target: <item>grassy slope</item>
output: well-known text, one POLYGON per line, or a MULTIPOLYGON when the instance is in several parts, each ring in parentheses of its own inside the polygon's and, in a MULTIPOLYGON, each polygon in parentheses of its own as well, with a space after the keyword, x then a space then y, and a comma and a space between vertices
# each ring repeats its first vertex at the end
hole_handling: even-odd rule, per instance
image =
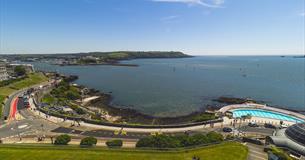
POLYGON ((51 147, 43 146, 45 147, 39 146, 10 146, 0 145, 0 160, 9 160, 13 159, 24 160, 42 160, 40 159, 47 160, 107 160, 123 160, 121 159, 128 160, 191 160, 194 155, 199 156, 203 160, 246 160, 248 151, 246 147, 240 144, 231 142, 229 143, 223 143, 225 144, 211 146, 199 149, 186 150, 182 151, 151 151, 120 149, 114 149, 112 150, 104 148, 83 149, 76 147, 57 147, 49 146, 51 147))
POLYGON ((4 87, 0 87, 0 118, 2 114, 2 103, 5 97, 11 94, 16 91, 24 88, 29 87, 33 85, 41 83, 45 81, 47 81, 47 77, 40 73, 33 73, 28 75, 29 77, 23 80, 16 82, 4 87))

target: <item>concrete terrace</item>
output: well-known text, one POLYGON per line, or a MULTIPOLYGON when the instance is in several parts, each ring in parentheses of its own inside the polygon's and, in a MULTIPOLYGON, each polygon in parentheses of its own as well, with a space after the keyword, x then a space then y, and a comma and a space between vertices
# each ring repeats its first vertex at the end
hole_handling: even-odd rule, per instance
MULTIPOLYGON (((278 113, 290 116, 292 116, 305 121, 305 115, 298 113, 282 109, 271 107, 266 105, 251 103, 247 103, 243 104, 238 104, 230 105, 223 107, 219 110, 219 112, 224 114, 228 111, 236 109, 244 109, 242 108, 249 109, 258 109, 275 112, 278 113)), ((267 123, 278 124, 280 120, 278 119, 269 118, 263 117, 257 117, 253 116, 252 115, 251 120, 245 120, 250 122, 267 123)), ((295 122, 288 121, 284 121, 286 124, 291 125, 295 123, 295 122)))

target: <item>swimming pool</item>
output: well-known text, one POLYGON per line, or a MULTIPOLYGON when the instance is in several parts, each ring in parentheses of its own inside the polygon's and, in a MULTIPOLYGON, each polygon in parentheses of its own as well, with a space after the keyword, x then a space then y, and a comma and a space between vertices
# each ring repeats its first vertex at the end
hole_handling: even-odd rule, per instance
POLYGON ((304 120, 297 118, 293 116, 288 115, 281 113, 266 110, 258 109, 235 109, 230 111, 234 112, 233 113, 233 117, 236 118, 247 115, 252 115, 250 116, 257 117, 268 118, 282 120, 284 121, 297 122, 297 123, 304 122, 304 120))

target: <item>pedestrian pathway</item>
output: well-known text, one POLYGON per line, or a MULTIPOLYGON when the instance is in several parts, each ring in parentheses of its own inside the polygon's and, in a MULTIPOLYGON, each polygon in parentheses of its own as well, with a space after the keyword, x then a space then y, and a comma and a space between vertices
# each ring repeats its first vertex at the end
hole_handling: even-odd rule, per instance
POLYGON ((247 146, 249 150, 248 155, 248 160, 267 160, 268 158, 267 153, 263 151, 264 147, 261 145, 257 145, 249 143, 247 143, 246 146, 247 146))

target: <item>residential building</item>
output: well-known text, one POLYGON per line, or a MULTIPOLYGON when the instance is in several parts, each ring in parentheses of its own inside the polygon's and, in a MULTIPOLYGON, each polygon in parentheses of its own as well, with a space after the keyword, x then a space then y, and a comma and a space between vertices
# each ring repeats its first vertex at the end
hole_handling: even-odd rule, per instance
POLYGON ((6 64, 2 62, 0 62, 0 81, 6 80, 9 79, 9 76, 6 69, 6 64))
POLYGON ((34 72, 34 68, 32 64, 8 64, 7 67, 7 72, 9 75, 14 77, 15 75, 14 70, 16 66, 23 66, 25 68, 26 72, 26 73, 30 73, 34 72))

